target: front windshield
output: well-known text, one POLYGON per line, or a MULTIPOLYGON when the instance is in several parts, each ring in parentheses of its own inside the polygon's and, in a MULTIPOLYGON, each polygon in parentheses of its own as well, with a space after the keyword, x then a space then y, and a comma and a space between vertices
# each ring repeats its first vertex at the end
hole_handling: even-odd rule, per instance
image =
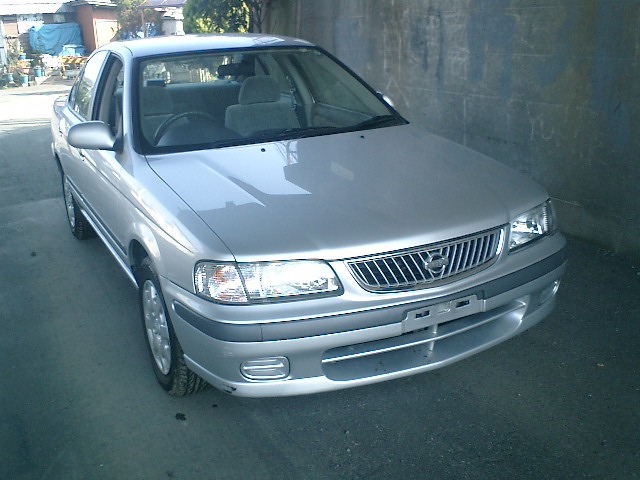
POLYGON ((180 151, 281 140, 396 125, 406 123, 399 115, 358 79, 322 51, 314 48, 289 48, 174 55, 154 58, 140 62, 137 126, 140 132, 141 146, 145 153, 180 151))

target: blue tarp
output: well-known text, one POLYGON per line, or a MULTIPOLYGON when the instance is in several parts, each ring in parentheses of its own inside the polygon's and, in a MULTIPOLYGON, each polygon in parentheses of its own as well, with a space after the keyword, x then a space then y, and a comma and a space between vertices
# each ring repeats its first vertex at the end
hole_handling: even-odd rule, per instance
POLYGON ((76 23, 63 23, 61 24, 47 24, 31 27, 29 30, 29 39, 32 50, 39 53, 48 54, 54 56, 62 55, 65 45, 73 45, 75 46, 82 45, 82 40, 80 26, 76 23))

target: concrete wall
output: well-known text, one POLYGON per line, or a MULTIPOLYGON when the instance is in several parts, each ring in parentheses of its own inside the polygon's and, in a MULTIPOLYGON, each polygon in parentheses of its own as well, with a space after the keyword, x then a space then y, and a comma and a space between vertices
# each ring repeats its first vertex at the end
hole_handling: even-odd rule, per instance
POLYGON ((514 167, 544 185, 555 200, 563 231, 603 244, 619 253, 640 255, 640 0, 278 0, 271 17, 272 31, 309 39, 333 52, 377 88, 394 99, 399 110, 411 120, 436 133, 459 142, 514 167))

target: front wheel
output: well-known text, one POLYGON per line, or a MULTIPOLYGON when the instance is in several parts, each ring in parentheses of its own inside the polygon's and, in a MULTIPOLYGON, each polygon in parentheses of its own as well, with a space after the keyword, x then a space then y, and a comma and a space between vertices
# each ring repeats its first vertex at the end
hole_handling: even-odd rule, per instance
POLYGON ((152 364, 155 375, 161 386, 173 396, 182 396, 194 393, 206 387, 207 383, 190 370, 185 363, 183 351, 179 343, 168 315, 167 310, 157 277, 150 260, 146 257, 138 270, 139 297, 143 326, 147 345, 152 359, 152 364))
POLYGON ((65 204, 67 217, 69 225, 74 236, 82 241, 95 235, 93 229, 78 206, 72 191, 70 182, 67 176, 63 173, 63 193, 65 204))

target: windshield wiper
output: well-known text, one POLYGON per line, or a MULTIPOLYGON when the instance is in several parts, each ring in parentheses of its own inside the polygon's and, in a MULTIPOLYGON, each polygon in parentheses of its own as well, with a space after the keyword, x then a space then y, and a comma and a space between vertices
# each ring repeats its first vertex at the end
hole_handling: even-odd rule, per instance
POLYGON ((288 128, 283 130, 277 129, 272 129, 259 131, 248 137, 245 137, 243 143, 250 143, 253 141, 270 141, 287 140, 338 133, 342 133, 375 128, 385 126, 397 125, 402 123, 402 119, 394 115, 380 115, 368 119, 351 126, 338 127, 334 126, 302 127, 288 128))
POLYGON ((302 138, 340 132, 342 129, 335 127, 297 127, 295 128, 288 128, 284 130, 266 130, 257 132, 249 137, 246 137, 245 140, 273 141, 280 140, 285 140, 302 138))
POLYGON ((324 126, 322 127, 311 127, 293 128, 285 130, 280 134, 285 135, 290 135, 294 138, 301 138, 311 136, 321 135, 339 132, 341 129, 337 127, 329 126, 324 126))
POLYGON ((394 115, 378 115, 358 123, 351 128, 354 130, 358 130, 375 128, 385 126, 390 126, 397 125, 401 123, 400 119, 394 115))

